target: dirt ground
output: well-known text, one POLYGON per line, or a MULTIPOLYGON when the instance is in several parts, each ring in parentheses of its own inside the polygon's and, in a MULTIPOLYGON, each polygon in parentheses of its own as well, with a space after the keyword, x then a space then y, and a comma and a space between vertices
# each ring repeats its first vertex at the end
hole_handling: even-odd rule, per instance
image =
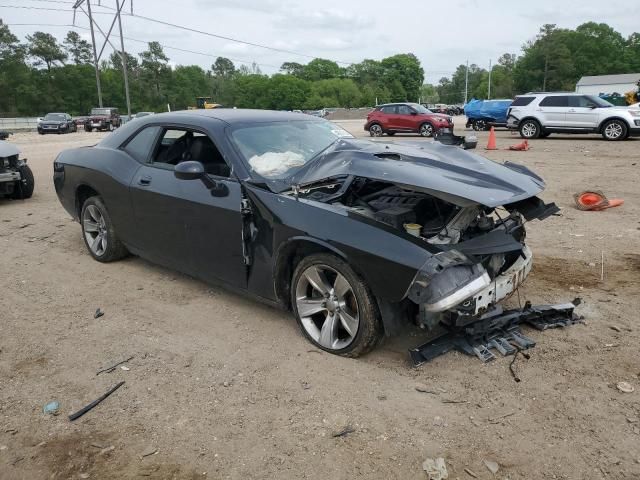
MULTIPOLYGON (((450 479, 640 479, 640 294, 640 139, 608 144, 599 137, 555 136, 533 142, 529 152, 476 151, 498 161, 511 160, 530 167, 548 181, 543 198, 561 205, 563 215, 528 224, 528 241, 534 251, 534 270, 519 294, 535 303, 560 303, 581 296, 586 323, 561 330, 526 333, 539 342, 529 360, 519 357, 514 366, 522 381, 516 384, 509 371, 510 356, 487 364, 454 352, 413 369, 406 350, 423 340, 415 335, 392 340, 364 358, 352 360, 321 353, 302 338, 291 315, 134 258, 106 265, 93 261, 83 245, 79 228, 58 203, 51 179, 53 159, 60 150, 94 143, 104 134, 80 132, 63 136, 13 135, 10 141, 20 146, 36 175, 36 192, 30 201, 0 200, 0 479, 103 479, 126 478, 179 479, 353 479, 426 479, 422 464, 426 457, 445 457, 450 479), (601 212, 581 212, 572 207, 572 193, 591 187, 625 200, 624 206, 601 212), (71 423, 66 415, 89 403, 121 380, 126 384, 83 418, 71 423), (96 371, 133 355, 126 367, 96 376, 96 371), (44 415, 43 404, 58 399, 61 415, 44 415), (621 380, 635 386, 635 393, 622 393, 615 388, 621 380), (495 476, 484 464, 485 459, 500 464, 495 476), (602 251, 605 259, 604 282, 600 280, 602 251), (347 426, 353 433, 333 437, 347 426), (106 313, 94 320, 97 307, 106 313)), ((521 141, 507 131, 497 133, 499 148, 521 141)), ((361 120, 341 123, 356 135, 364 135, 361 120)), ((413 136, 395 136, 394 141, 427 141, 413 136)), ((487 133, 479 134, 481 148, 486 144, 487 133)))

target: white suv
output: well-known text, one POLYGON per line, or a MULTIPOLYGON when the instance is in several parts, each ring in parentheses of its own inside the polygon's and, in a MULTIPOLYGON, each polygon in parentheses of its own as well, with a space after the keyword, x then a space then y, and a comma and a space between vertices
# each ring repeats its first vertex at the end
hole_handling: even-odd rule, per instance
POLYGON ((532 93, 517 96, 507 112, 507 127, 511 129, 517 129, 524 139, 543 138, 552 133, 600 133, 605 140, 623 140, 630 136, 640 136, 640 108, 617 107, 596 96, 573 93, 532 93))

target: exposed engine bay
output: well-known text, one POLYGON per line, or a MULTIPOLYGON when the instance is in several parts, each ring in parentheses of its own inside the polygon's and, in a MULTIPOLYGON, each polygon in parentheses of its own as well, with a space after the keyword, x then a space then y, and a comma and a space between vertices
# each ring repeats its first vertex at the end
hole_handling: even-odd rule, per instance
POLYGON ((426 248, 434 253, 432 261, 419 272, 407 296, 417 307, 416 317, 420 325, 430 328, 442 322, 460 325, 472 322, 514 292, 530 271, 532 262, 531 252, 525 244, 525 221, 534 218, 542 219, 558 211, 555 205, 545 205, 537 196, 512 204, 494 208, 468 202, 462 207, 437 196, 384 182, 349 176, 343 180, 317 184, 293 190, 297 196, 343 207, 351 214, 360 215, 422 240, 427 244, 426 248))

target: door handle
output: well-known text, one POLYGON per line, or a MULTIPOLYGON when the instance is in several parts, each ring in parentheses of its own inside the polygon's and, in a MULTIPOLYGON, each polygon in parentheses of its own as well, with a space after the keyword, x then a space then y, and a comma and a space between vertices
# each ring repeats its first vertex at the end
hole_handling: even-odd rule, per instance
POLYGON ((152 177, 150 176, 143 176, 138 180, 138 184, 143 186, 150 185, 151 183, 152 177))
POLYGON ((573 109, 569 109, 568 112, 571 113, 575 113, 575 110, 573 109))

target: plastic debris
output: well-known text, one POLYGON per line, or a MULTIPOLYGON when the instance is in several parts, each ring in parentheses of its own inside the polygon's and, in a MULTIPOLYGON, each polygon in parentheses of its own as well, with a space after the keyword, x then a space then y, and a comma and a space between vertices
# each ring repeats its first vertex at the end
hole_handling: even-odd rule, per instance
POLYGON ((528 151, 530 147, 529 148, 528 140, 525 139, 524 141, 518 144, 512 145, 508 147, 508 150, 515 151, 528 151))
POLYGON ((346 426, 340 431, 333 434, 331 435, 335 438, 339 437, 343 437, 351 433, 355 433, 355 429, 350 426, 346 426))
POLYGON ((94 314, 94 319, 97 319, 103 316, 104 314, 104 313, 99 307, 94 314))
POLYGON ((444 458, 440 457, 435 459, 427 458, 423 463, 423 469, 427 474, 429 480, 444 480, 449 478, 444 458))
POLYGON ((607 199, 603 192, 598 190, 586 190, 588 191, 579 192, 574 194, 574 199, 576 204, 576 208, 580 210, 586 211, 590 210, 595 211, 603 210, 608 208, 620 206, 624 203, 624 199, 607 199))
POLYGON ((492 474, 496 474, 497 473, 499 469, 499 465, 497 462, 490 460, 483 460, 483 462, 487 468, 492 474))
POLYGON ((618 382, 616 386, 618 390, 624 393, 632 393, 636 390, 635 389, 632 385, 627 382, 618 382))
POLYGON ((59 402, 54 400, 55 401, 51 401, 44 405, 43 409, 43 413, 48 414, 54 415, 58 415, 59 413, 60 406, 59 402))

